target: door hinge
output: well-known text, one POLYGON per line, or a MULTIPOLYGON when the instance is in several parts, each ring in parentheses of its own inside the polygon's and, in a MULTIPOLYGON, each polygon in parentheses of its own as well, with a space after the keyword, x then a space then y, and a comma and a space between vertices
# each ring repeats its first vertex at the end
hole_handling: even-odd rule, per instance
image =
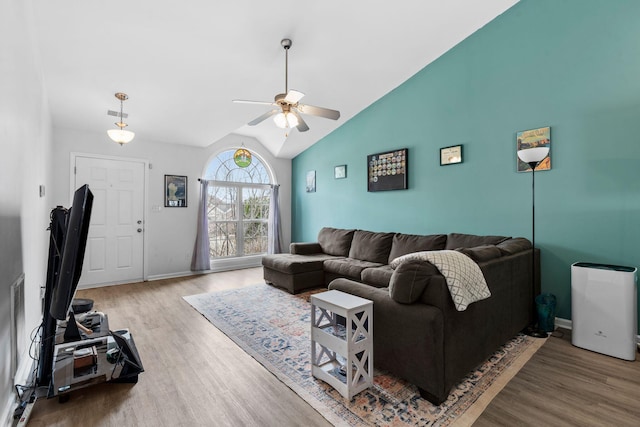
POLYGON ((74 175, 78 174, 77 173, 77 168, 78 167, 74 166, 74 175))

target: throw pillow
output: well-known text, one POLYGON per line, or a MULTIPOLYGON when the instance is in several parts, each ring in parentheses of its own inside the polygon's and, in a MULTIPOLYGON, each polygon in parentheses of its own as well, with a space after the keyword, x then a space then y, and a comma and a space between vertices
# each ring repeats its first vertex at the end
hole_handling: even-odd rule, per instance
POLYGON ((397 267, 391 277, 389 284, 389 295, 395 301, 404 304, 410 304, 415 302, 419 299, 426 288, 431 274, 430 270, 425 267, 425 262, 421 261, 414 260, 404 262, 397 267))
POLYGON ((510 239, 510 237, 500 236, 482 236, 458 233, 450 233, 447 238, 445 249, 452 250, 463 247, 468 248, 484 245, 496 245, 506 240, 510 239))
POLYGON ((497 248, 505 255, 511 255, 523 251, 531 249, 531 243, 528 239, 520 237, 507 240, 497 245, 497 248))
POLYGON ((328 227, 323 227, 318 234, 318 240, 323 252, 330 255, 347 257, 349 253, 349 251, 355 230, 339 229, 328 227))
POLYGON ((501 257, 502 253, 498 247, 494 245, 484 245, 480 246, 471 248, 461 248, 455 249, 458 251, 468 256, 477 263, 501 257))
POLYGON ((360 230, 356 230, 354 234, 349 253, 349 258, 383 264, 387 263, 394 233, 382 233, 360 230))
POLYGON ((389 262, 398 257, 413 252, 435 250, 443 250, 445 247, 447 237, 445 234, 427 235, 414 235, 398 233, 394 235, 392 243, 391 251, 389 255, 389 262))

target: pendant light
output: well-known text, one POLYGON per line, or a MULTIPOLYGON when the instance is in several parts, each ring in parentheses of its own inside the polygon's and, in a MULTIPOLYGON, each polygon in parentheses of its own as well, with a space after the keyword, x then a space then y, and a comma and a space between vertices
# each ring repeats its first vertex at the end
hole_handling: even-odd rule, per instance
POLYGON ((123 102, 129 98, 127 94, 118 92, 114 95, 120 101, 121 107, 119 117, 119 121, 114 124, 119 128, 115 129, 109 129, 107 132, 109 137, 115 142, 120 144, 121 146, 130 142, 134 139, 135 133, 131 131, 123 129, 128 125, 123 121, 123 102))

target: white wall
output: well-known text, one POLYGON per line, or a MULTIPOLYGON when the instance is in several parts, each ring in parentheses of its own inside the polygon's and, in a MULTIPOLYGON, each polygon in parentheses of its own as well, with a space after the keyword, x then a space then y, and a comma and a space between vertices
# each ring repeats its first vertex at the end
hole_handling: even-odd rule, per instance
MULTIPOLYGON (((51 176, 48 158, 51 151, 50 120, 35 40, 30 0, 3 0, 0 16, 0 95, 0 194, 0 417, 0 424, 6 423, 14 398, 13 384, 10 369, 10 287, 23 271, 25 275, 26 324, 25 336, 19 337, 27 347, 28 334, 41 322, 40 286, 44 285, 47 261, 49 212, 51 207, 48 196, 39 197, 39 185, 45 185, 46 191, 51 189, 51 176)), ((32 361, 25 352, 21 356, 18 382, 24 382, 32 361)))
POLYGON ((150 163, 147 208, 145 214, 145 230, 147 242, 147 277, 150 279, 190 274, 190 266, 196 232, 199 187, 197 181, 202 175, 209 160, 221 151, 238 148, 242 143, 268 163, 274 172, 276 181, 281 185, 281 204, 283 231, 283 240, 287 249, 291 238, 291 160, 274 158, 256 139, 232 134, 206 148, 193 147, 149 141, 138 133, 132 142, 122 147, 110 140, 106 134, 106 128, 94 132, 54 128, 53 135, 54 144, 53 157, 54 170, 53 203, 69 207, 71 199, 70 156, 72 152, 129 158, 144 159, 150 163), (188 179, 188 208, 164 208, 164 174, 186 175, 188 179))

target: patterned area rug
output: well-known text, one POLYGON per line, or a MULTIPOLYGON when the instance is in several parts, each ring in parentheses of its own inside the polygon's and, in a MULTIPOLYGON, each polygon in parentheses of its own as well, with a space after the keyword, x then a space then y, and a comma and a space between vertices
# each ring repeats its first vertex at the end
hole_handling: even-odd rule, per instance
POLYGON ((375 370, 374 386, 358 394, 349 402, 329 385, 311 376, 310 353, 310 309, 309 296, 314 293, 326 291, 322 289, 297 295, 292 295, 268 285, 262 284, 244 288, 183 297, 185 300, 249 354, 306 401, 334 425, 359 426, 367 425, 424 426, 470 425, 499 391, 544 341, 532 339, 522 335, 516 336, 465 378, 453 389, 447 401, 437 407, 421 397, 416 387, 386 372, 375 370))

